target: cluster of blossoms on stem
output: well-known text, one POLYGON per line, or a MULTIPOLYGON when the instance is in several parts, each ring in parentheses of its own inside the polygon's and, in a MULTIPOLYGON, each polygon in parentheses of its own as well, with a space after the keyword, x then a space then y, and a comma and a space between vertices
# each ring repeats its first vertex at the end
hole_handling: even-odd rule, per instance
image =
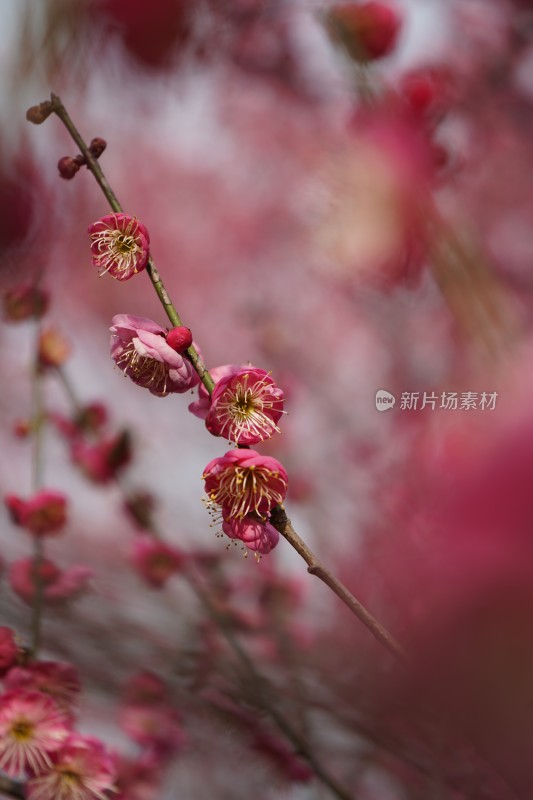
MULTIPOLYGON (((190 330, 182 325, 166 331, 154 320, 127 314, 113 316, 111 329, 111 358, 127 377, 156 396, 164 397, 171 393, 183 393, 200 384, 198 400, 189 406, 192 413, 205 420, 206 429, 214 435, 226 438, 242 449, 270 438, 280 431, 278 423, 284 411, 284 394, 267 371, 250 365, 228 365, 216 368, 209 374, 215 388, 210 392, 200 381, 195 365, 198 352, 194 347, 190 330)), ((255 553, 267 554, 278 542, 279 534, 269 522, 270 511, 284 500, 287 490, 287 475, 282 465, 274 458, 262 456, 254 450, 235 449, 209 463, 203 474, 209 504, 218 508, 222 518, 222 530, 230 539, 239 540, 255 553)), ((89 227, 93 262, 101 274, 108 272, 118 280, 127 280, 145 268, 149 255, 149 234, 139 220, 122 213, 114 213, 104 217, 89 227)), ((180 557, 162 543, 141 537, 137 542, 133 558, 138 571, 152 586, 161 586, 168 576, 179 569, 180 557)))
MULTIPOLYGON (((62 570, 50 560, 44 557, 37 562, 32 556, 14 561, 10 566, 8 576, 12 590, 26 603, 32 605, 39 590, 44 603, 59 603, 74 598, 86 589, 89 580, 93 574, 91 569, 82 565, 73 565, 62 570)), ((61 493, 43 488, 27 499, 11 494, 4 496, 4 502, 14 524, 39 539, 61 534, 67 521, 67 497, 61 493)))
POLYGON ((69 664, 58 662, 31 662, 21 666, 17 663, 19 656, 18 647, 13 655, 13 638, 3 634, 10 629, 0 629, 0 663, 10 656, 2 672, 3 692, 0 696, 0 769, 10 777, 25 780, 25 797, 29 800, 103 800, 114 790, 117 772, 115 759, 98 739, 78 734, 74 728, 75 718, 75 705, 80 687, 76 670, 69 664))
POLYGON ((268 521, 272 509, 284 501, 288 486, 288 475, 279 461, 250 449, 235 449, 227 452, 224 456, 213 459, 206 467, 203 475, 209 506, 220 509, 223 520, 223 531, 232 539, 238 539, 250 549, 261 554, 269 553, 279 541, 279 533, 268 521))
POLYGON ((248 549, 263 555, 269 553, 279 541, 279 533, 268 521, 271 509, 283 502, 287 492, 288 480, 286 471, 276 459, 262 455, 246 447, 269 438, 279 430, 278 423, 284 411, 284 394, 267 371, 248 365, 225 365, 209 371, 215 383, 211 398, 204 386, 200 384, 198 400, 189 405, 190 412, 205 420, 206 428, 214 435, 223 437, 243 448, 230 451, 223 457, 212 460, 204 470, 205 489, 208 496, 208 505, 219 509, 222 517, 222 530, 230 539, 241 541, 248 549))

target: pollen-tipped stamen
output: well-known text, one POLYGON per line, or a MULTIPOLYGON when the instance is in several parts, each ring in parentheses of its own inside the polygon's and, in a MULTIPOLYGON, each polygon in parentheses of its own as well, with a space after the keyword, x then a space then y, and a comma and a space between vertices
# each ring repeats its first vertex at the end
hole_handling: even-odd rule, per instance
POLYGON ((116 360, 116 363, 123 372, 134 380, 149 388, 156 385, 164 395, 167 391, 168 366, 163 361, 159 361, 149 356, 145 356, 138 353, 132 340, 116 360))
POLYGON ((283 502, 284 495, 269 486, 269 479, 278 477, 278 473, 273 472, 263 467, 234 467, 227 470, 221 475, 217 491, 210 493, 210 500, 220 506, 227 508, 231 517, 241 519, 254 511, 262 519, 266 501, 266 505, 270 508, 283 502))
POLYGON ((243 380, 237 383, 235 389, 226 391, 224 395, 226 399, 220 399, 217 404, 221 426, 221 435, 233 435, 236 441, 244 434, 262 440, 272 437, 274 432, 281 433, 280 429, 273 420, 269 412, 278 411, 279 399, 273 399, 268 390, 270 386, 267 376, 248 387, 248 375, 243 380))

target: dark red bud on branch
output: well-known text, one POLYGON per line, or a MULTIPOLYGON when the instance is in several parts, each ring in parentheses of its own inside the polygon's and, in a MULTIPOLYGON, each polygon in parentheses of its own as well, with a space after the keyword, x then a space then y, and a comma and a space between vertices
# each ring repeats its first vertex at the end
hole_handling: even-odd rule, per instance
POLYGON ((192 344, 193 337, 190 329, 183 326, 178 326, 169 331, 166 338, 167 344, 176 351, 181 353, 188 349, 192 344))
POLYGON ((65 179, 72 179, 79 170, 80 166, 75 158, 67 157, 62 157, 58 162, 58 168, 60 176, 65 179))
POLYGON ((102 137, 96 137, 92 139, 90 144, 89 149, 94 158, 98 159, 107 147, 107 143, 102 137))
POLYGON ((53 108, 51 101, 45 101, 29 108, 26 113, 26 119, 34 124, 42 124, 52 112, 53 108))

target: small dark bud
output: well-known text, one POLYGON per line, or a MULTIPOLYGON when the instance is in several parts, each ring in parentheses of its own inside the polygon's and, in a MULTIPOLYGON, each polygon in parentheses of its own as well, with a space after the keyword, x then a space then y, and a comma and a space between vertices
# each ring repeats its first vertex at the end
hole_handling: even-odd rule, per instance
POLYGON ((97 160, 107 147, 107 143, 104 139, 99 137, 94 137, 90 144, 89 149, 94 158, 97 160))
POLYGON ((58 168, 60 176, 65 179, 72 179, 79 170, 81 166, 76 162, 75 158, 67 157, 62 157, 58 162, 58 168))
POLYGON ((51 101, 45 101, 29 108, 26 113, 26 119, 34 124, 42 124, 52 112, 53 109, 51 101))
POLYGON ((140 490, 133 493, 126 498, 124 502, 125 509, 130 516, 135 525, 141 530, 150 530, 153 520, 153 512, 155 508, 155 498, 148 492, 140 490))

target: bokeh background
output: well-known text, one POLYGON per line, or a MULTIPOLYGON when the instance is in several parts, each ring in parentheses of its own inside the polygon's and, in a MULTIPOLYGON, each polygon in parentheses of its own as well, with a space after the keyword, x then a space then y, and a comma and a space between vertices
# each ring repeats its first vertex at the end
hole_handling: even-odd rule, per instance
MULTIPOLYGON (((139 670, 153 670, 167 682, 188 742, 153 778, 132 783, 126 798, 304 798, 341 797, 316 778, 300 745, 316 753, 351 797, 372 800, 404 798, 528 798, 533 786, 529 753, 533 732, 533 563, 531 361, 533 22, 528 2, 505 0, 390 0, 400 24, 390 48, 378 59, 354 57, 352 33, 332 26, 334 4, 292 0, 157 0, 5 0, 1 0, 0 290, 39 280, 51 295, 45 323, 58 328, 72 346, 64 371, 81 404, 98 401, 108 408, 108 431, 131 430, 134 454, 119 483, 92 484, 73 465, 68 443, 51 421, 45 436, 45 483, 70 497, 69 530, 46 548, 58 565, 85 564, 95 572, 87 594, 46 612, 43 639, 47 656, 75 663, 85 684, 79 727, 139 759, 121 718, 123 684, 139 670), (167 322, 145 274, 125 284, 98 277, 90 262, 87 226, 110 210, 90 174, 84 169, 69 182, 58 177, 56 163, 77 149, 54 116, 37 128, 25 121, 26 108, 59 94, 83 136, 108 141, 100 163, 125 210, 139 217, 150 231, 153 256, 184 323, 191 328, 208 367, 247 362, 271 371, 287 395, 282 435, 259 448, 281 460, 291 476, 287 510, 299 534, 410 651, 409 667, 399 667, 316 579, 284 541, 258 564, 216 536, 201 500, 203 467, 227 448, 187 411, 190 395, 156 398, 123 378, 108 356, 111 317, 120 312, 167 322), (130 560, 138 530, 123 509, 124 492, 151 491, 159 529, 168 543, 195 555, 196 569, 223 619, 213 615, 178 574, 160 590, 149 588, 130 560), (298 730, 299 746, 280 730, 227 638, 228 628, 268 677, 269 700, 298 730), (396 395, 395 408, 379 413, 374 398, 381 388, 396 395), (418 408, 402 408, 402 394, 419 393, 418 408), (481 393, 497 393, 494 409, 479 407, 481 393), (459 408, 442 408, 442 394, 459 396, 459 408), (463 395, 475 392, 477 408, 460 408, 463 395), (424 393, 436 393, 436 407, 421 408, 424 393)), ((6 321, 1 327, 1 492, 28 495, 31 484, 31 437, 20 436, 21 424, 31 416, 30 376, 36 326, 6 321)), ((27 637, 29 610, 10 588, 9 564, 31 552, 31 544, 1 510, 2 622, 27 637)), ((52 373, 46 381, 46 406, 52 414, 72 415, 65 389, 52 373)))

